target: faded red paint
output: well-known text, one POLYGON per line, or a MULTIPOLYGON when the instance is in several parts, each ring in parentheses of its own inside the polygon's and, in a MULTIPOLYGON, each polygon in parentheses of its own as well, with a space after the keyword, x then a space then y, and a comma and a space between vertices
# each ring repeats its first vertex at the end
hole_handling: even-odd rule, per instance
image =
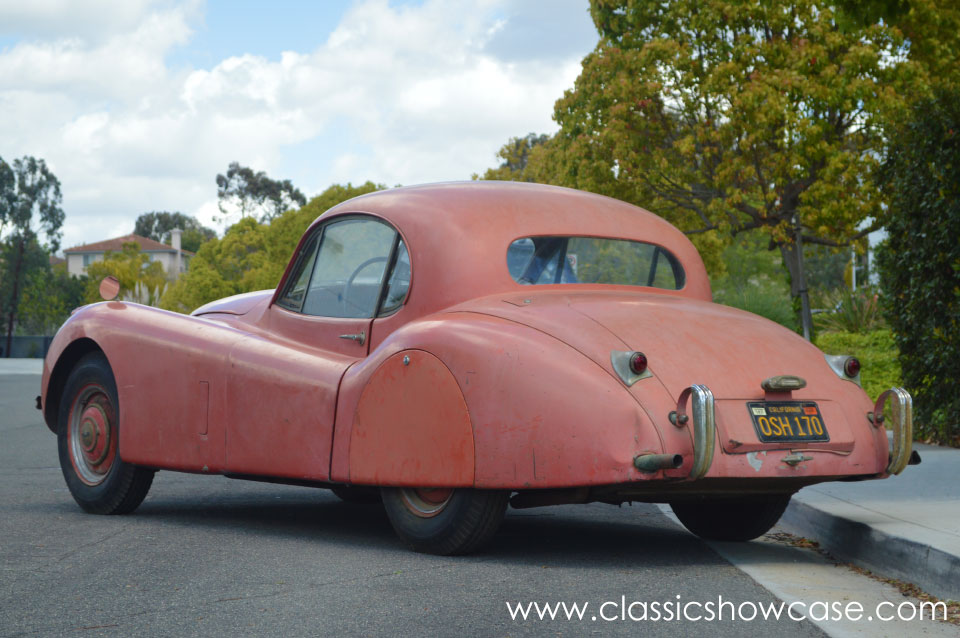
POLYGON ((393 355, 379 366, 365 386, 356 411, 350 444, 350 479, 353 483, 379 485, 469 487, 474 485, 474 444, 470 418, 456 379, 437 357, 421 350, 407 350, 393 355))
POLYGON ((888 440, 866 417, 873 403, 857 385, 837 377, 816 348, 782 327, 747 313, 713 304, 703 263, 687 237, 659 217, 623 202, 578 191, 526 184, 470 183, 393 189, 350 200, 325 213, 311 228, 349 213, 382 218, 400 233, 410 253, 412 283, 404 306, 389 318, 339 319, 302 316, 274 305, 274 291, 251 293, 206 305, 189 317, 129 303, 102 303, 82 308, 59 330, 45 362, 42 389, 43 405, 61 399, 50 391, 52 370, 70 344, 88 338, 105 353, 117 380, 121 432, 119 453, 124 460, 158 468, 365 484, 512 489, 614 485, 661 485, 663 499, 689 475, 693 454, 691 430, 668 422, 681 390, 695 383, 709 386, 716 398, 717 442, 713 464, 700 486, 723 478, 787 479, 784 490, 805 481, 884 474, 888 440), (579 284, 522 286, 509 277, 505 254, 513 239, 537 235, 582 235, 647 241, 668 249, 683 264, 687 284, 678 292, 641 287, 579 284), (799 445, 759 442, 744 403, 764 399, 763 378, 786 374, 804 377, 808 387, 790 393, 789 399, 818 401, 831 441, 802 445, 814 459, 791 468, 780 460, 799 445), (653 375, 627 388, 611 367, 610 351, 643 350, 653 375), (631 462, 641 454, 681 454, 682 468, 643 474, 631 462), (364 344, 339 337, 362 332, 364 344))

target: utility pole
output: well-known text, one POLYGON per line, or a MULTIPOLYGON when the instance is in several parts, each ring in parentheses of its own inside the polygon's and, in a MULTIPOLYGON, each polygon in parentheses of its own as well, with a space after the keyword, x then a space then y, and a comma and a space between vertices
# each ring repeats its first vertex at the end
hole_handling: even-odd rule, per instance
POLYGON ((805 274, 802 239, 802 227, 797 218, 796 235, 797 265, 798 265, 797 272, 798 277, 797 288, 801 298, 801 319, 804 337, 807 341, 811 341, 812 327, 812 318, 805 274))
POLYGON ((852 254, 852 268, 851 287, 852 291, 856 291, 857 287, 856 271, 857 267, 857 258, 855 246, 851 248, 852 254))

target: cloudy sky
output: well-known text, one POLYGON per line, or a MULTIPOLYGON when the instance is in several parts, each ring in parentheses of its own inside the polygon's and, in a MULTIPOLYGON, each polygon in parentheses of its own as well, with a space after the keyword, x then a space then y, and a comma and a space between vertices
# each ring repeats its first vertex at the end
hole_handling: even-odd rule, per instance
POLYGON ((138 214, 152 210, 180 210, 211 224, 217 211, 215 178, 232 160, 293 182, 310 197, 333 183, 375 181, 391 185, 462 179, 496 164, 495 151, 511 136, 554 131, 553 103, 575 80, 581 60, 597 43, 586 0, 346 0, 253 2, 245 0, 0 0, 0 157, 8 161, 29 154, 46 160, 61 182, 65 214, 64 248, 129 233, 138 214))

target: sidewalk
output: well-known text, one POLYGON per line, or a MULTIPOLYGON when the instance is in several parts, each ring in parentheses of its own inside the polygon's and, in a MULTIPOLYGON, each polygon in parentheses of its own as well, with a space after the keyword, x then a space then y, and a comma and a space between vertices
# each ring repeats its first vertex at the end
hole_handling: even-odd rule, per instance
POLYGON ((34 374, 38 375, 42 374, 44 360, 41 358, 0 358, 0 375, 13 374, 34 374))
POLYGON ((928 593, 947 600, 960 600, 960 449, 932 446, 914 443, 914 447, 923 459, 921 465, 907 467, 900 475, 881 480, 850 483, 832 482, 805 488, 795 495, 779 524, 789 531, 814 540, 836 557, 862 566, 881 576, 894 578, 915 584, 928 593))

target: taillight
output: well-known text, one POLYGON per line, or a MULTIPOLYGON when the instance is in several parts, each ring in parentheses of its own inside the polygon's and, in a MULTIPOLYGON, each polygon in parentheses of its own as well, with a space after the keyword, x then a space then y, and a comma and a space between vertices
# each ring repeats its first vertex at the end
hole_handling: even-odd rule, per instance
POLYGON ((630 369, 633 373, 638 375, 646 371, 648 364, 647 357, 641 352, 635 352, 630 356, 629 363, 630 369))
POLYGON ((855 357, 852 356, 847 358, 844 364, 844 372, 848 378, 855 378, 859 374, 861 367, 860 361, 855 357))

